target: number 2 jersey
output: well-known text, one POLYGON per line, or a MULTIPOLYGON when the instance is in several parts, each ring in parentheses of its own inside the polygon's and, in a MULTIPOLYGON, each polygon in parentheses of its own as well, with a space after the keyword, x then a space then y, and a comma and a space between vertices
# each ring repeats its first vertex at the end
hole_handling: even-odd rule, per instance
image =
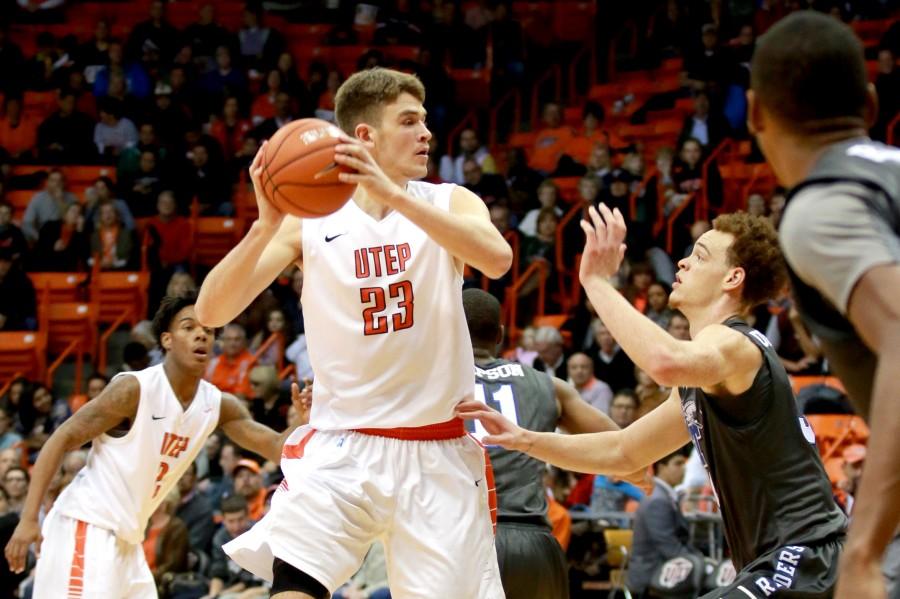
MULTIPOLYGON (((379 221, 368 215, 352 200, 330 216, 302 221, 302 253, 304 280, 301 299, 310 360, 315 376, 310 426, 322 430, 427 426, 453 419, 454 405, 472 393, 473 381, 471 345, 462 304, 462 274, 457 270, 453 256, 402 214, 394 210, 379 221)), ((410 182, 406 191, 417 199, 448 212, 453 185, 410 182)))
POLYGON ((736 568, 741 569, 759 556, 784 546, 811 544, 841 538, 848 522, 832 496, 831 485, 816 448, 814 431, 798 411, 788 376, 771 344, 763 335, 735 317, 723 323, 748 337, 763 353, 763 361, 750 388, 735 398, 721 398, 708 395, 699 388, 679 388, 683 413, 695 447, 699 452, 712 484, 721 510, 726 536, 736 568))
POLYGON ((121 437, 113 437, 105 434, 94 439, 85 466, 59 496, 53 508, 63 515, 113 531, 119 539, 131 544, 142 542, 150 516, 185 472, 218 424, 221 404, 221 391, 202 379, 192 402, 185 411, 173 390, 161 364, 139 371, 123 373, 116 376, 134 376, 140 384, 140 398, 134 419, 127 434, 121 437))
MULTIPOLYGON (((553 432, 557 426, 559 414, 553 382, 548 375, 533 368, 505 360, 498 359, 475 367, 476 384, 475 389, 475 399, 485 403, 525 429, 540 432, 553 432)), ((547 503, 544 481, 545 464, 523 453, 489 445, 488 450, 494 471, 498 503, 498 520, 532 522, 546 519, 547 503)), ((467 421, 467 427, 479 438, 486 433, 479 422, 467 421)))

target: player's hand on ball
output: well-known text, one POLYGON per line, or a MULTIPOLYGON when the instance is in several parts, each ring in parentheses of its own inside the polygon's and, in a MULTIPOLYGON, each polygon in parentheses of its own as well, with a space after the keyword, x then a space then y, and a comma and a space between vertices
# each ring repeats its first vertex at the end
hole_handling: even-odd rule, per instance
POLYGON ((27 559, 28 550, 33 542, 35 545, 35 552, 39 553, 42 538, 38 521, 31 519, 22 519, 15 529, 12 536, 5 549, 5 556, 9 564, 10 571, 17 573, 24 572, 27 559))
POLYGON ((592 205, 589 210, 589 220, 583 218, 580 224, 586 235, 586 241, 580 268, 580 279, 583 284, 592 278, 598 277, 606 279, 616 274, 625 254, 626 246, 624 242, 626 234, 626 227, 623 215, 618 208, 611 210, 602 202, 597 210, 592 205))
POLYGON ((258 221, 268 228, 276 229, 284 218, 284 213, 279 210, 270 200, 265 194, 262 179, 264 169, 263 165, 266 146, 268 142, 264 141, 258 150, 249 168, 249 174, 253 187, 259 212, 258 221))
POLYGON ((342 133, 341 143, 335 146, 335 161, 339 164, 357 171, 353 173, 342 172, 338 175, 341 182, 360 185, 375 200, 389 206, 393 198, 404 191, 388 177, 374 159, 365 144, 359 140, 342 133))
POLYGON ((458 403, 455 409, 458 417, 468 420, 479 420, 489 435, 482 438, 481 442, 486 445, 498 445, 507 449, 525 451, 530 448, 531 444, 527 437, 528 431, 519 427, 507 419, 497 411, 478 401, 465 401, 458 403))

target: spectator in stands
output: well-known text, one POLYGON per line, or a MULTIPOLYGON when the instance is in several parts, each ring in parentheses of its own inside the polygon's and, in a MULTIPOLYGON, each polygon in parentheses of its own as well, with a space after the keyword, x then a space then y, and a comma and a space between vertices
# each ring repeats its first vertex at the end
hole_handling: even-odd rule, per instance
POLYGON ((511 231, 512 221, 512 216, 508 205, 503 202, 492 204, 489 209, 492 224, 494 225, 501 234, 505 234, 509 231, 511 231))
POLYGON ((111 40, 107 52, 107 65, 97 71, 93 84, 93 93, 98 99, 110 95, 113 79, 120 76, 124 83, 124 90, 117 90, 116 94, 126 93, 141 101, 148 98, 153 91, 151 79, 141 63, 136 60, 126 60, 124 48, 119 40, 111 40))
POLYGON ((463 171, 464 162, 468 160, 474 160, 485 174, 497 174, 497 169, 494 159, 490 154, 488 148, 480 143, 476 131, 471 128, 466 128, 460 133, 458 154, 454 157, 449 155, 444 155, 440 162, 440 176, 443 181, 461 185, 467 181, 463 171))
POLYGON ((682 145, 684 141, 690 138, 696 139, 701 145, 709 150, 715 148, 728 133, 728 125, 719 112, 711 112, 709 95, 704 91, 698 91, 694 97, 694 109, 693 114, 686 116, 679 137, 678 144, 682 145))
POLYGON ((0 93, 7 94, 14 92, 20 92, 23 86, 25 60, 21 50, 9 37, 9 20, 0 18, 0 93))
POLYGON ((680 149, 678 158, 673 165, 672 175, 677 191, 681 194, 689 194, 700 190, 702 186, 702 170, 703 144, 695 138, 688 137, 680 142, 680 149))
POLYGON ((701 46, 688 55, 685 60, 686 76, 686 84, 694 90, 707 90, 715 93, 724 89, 724 85, 733 74, 733 65, 729 55, 719 46, 719 35, 717 26, 711 22, 702 26, 701 46))
POLYGON ((83 215, 83 207, 76 202, 67 206, 62 220, 55 220, 47 221, 40 229, 36 245, 31 256, 31 269, 38 271, 69 272, 85 271, 91 253, 90 236, 85 228, 85 219, 83 215))
POLYGON ((148 40, 160 50, 160 56, 163 61, 167 61, 174 55, 174 44, 179 38, 178 31, 165 19, 165 2, 161 0, 153 0, 149 7, 149 19, 135 25, 128 39, 126 47, 126 54, 135 59, 140 57, 143 46, 148 40))
POLYGON ((47 179, 44 190, 37 193, 30 200, 22 219, 22 230, 27 240, 32 243, 37 241, 39 229, 47 222, 53 220, 61 220, 68 206, 78 201, 76 196, 66 190, 65 178, 62 172, 54 169, 50 173, 47 179))
POLYGON ((177 206, 174 193, 170 190, 160 191, 156 204, 157 214, 149 219, 146 226, 151 235, 156 246, 159 268, 153 275, 156 280, 154 295, 161 299, 163 286, 167 284, 177 269, 187 269, 192 250, 190 221, 177 213, 177 206))
POLYGON ((198 64, 205 64, 212 63, 216 51, 220 46, 236 47, 236 41, 231 33, 216 22, 214 3, 207 2, 200 6, 198 21, 186 26, 181 41, 190 45, 194 59, 198 64))
POLYGON ((36 314, 36 301, 34 288, 30 280, 21 268, 13 262, 13 254, 9 248, 0 248, 0 331, 35 330, 37 325, 36 314))
POLYGON ((634 391, 628 388, 617 391, 610 405, 609 414, 610 418, 618 425, 620 429, 628 426, 636 420, 639 407, 639 401, 634 391))
POLYGON ((562 118, 562 110, 559 104, 554 102, 550 102, 544 105, 542 113, 542 127, 537 134, 528 165, 545 175, 555 171, 560 158, 573 137, 573 133, 570 127, 564 124, 562 118))
POLYGON ((207 368, 205 378, 223 391, 237 395, 242 398, 247 398, 252 396, 249 384, 249 371, 255 358, 247 349, 247 339, 244 327, 236 323, 229 323, 224 328, 219 340, 221 344, 222 353, 211 360, 207 368))
POLYGON ((94 162, 96 155, 96 147, 93 142, 94 123, 89 116, 75 110, 76 98, 72 91, 64 90, 59 93, 59 110, 43 121, 39 127, 37 140, 39 157, 42 161, 55 164, 60 163, 81 164, 94 162))
POLYGON ((14 430, 14 417, 6 406, 0 409, 0 450, 12 447, 22 442, 23 440, 22 436, 14 430))
POLYGON ((591 151, 586 164, 587 172, 587 176, 592 176, 601 181, 605 181, 613 170, 611 154, 609 147, 601 144, 596 144, 591 151))
POLYGON ((0 250, 8 250, 14 262, 19 261, 23 256, 27 250, 27 243, 24 235, 22 231, 16 224, 12 222, 12 205, 0 199, 0 250))
POLYGON ((265 513, 266 490, 263 486, 263 476, 259 464, 252 459, 244 458, 237 462, 232 472, 234 483, 234 493, 243 496, 247 503, 248 514, 251 519, 258 521, 265 513))
POLYGON ((122 363, 120 368, 120 372, 130 372, 142 370, 150 366, 150 357, 146 346, 139 342, 135 341, 130 341, 123 347, 122 354, 122 363))
POLYGON ((214 535, 212 543, 212 552, 209 570, 210 584, 209 591, 205 599, 235 597, 242 592, 264 586, 264 582, 236 564, 222 550, 223 545, 248 530, 254 522, 248 515, 248 508, 246 500, 240 495, 235 495, 222 500, 221 509, 223 517, 223 525, 214 535))
POLYGON ((753 193, 747 199, 747 212, 754 216, 764 217, 766 214, 766 204, 765 200, 761 194, 753 193))
POLYGON ((251 131, 252 126, 250 121, 241 116, 238 97, 233 95, 226 97, 219 116, 211 118, 210 135, 217 140, 222 148, 225 161, 232 159, 242 146, 244 137, 251 131))
POLYGON ((86 393, 74 395, 70 398, 69 402, 70 408, 74 414, 79 409, 85 404, 98 396, 109 382, 109 378, 105 375, 98 372, 94 372, 87 378, 86 393))
POLYGON ((162 166, 168 156, 168 149, 160 145, 155 126, 152 122, 145 121, 138 124, 138 142, 134 145, 121 150, 116 167, 118 181, 125 181, 131 179, 139 172, 142 152, 149 151, 154 153, 162 166))
POLYGON ((12 447, 0 451, 0 479, 4 478, 7 471, 11 468, 18 466, 22 463, 22 458, 20 449, 12 447))
POLYGON ((83 72, 76 70, 68 72, 68 79, 66 83, 63 87, 74 94, 76 99, 76 110, 87 115, 92 119, 96 119, 97 115, 97 98, 93 95, 91 87, 86 81, 83 72))
POLYGON ((156 152, 150 149, 141 151, 138 171, 133 175, 121 181, 121 185, 124 190, 127 204, 133 214, 140 218, 151 216, 156 212, 159 194, 164 190, 170 188, 169 182, 165 178, 156 152))
POLYGON ((277 69, 272 69, 268 73, 263 87, 260 94, 255 99, 251 107, 250 114, 251 121, 254 127, 258 126, 264 121, 275 116, 275 103, 277 94, 282 90, 282 83, 281 72, 277 69))
POLYGON ((85 190, 84 199, 84 218, 89 229, 95 229, 99 224, 99 206, 104 203, 111 202, 115 207, 119 220, 123 227, 129 230, 135 230, 135 221, 131 210, 125 200, 117 197, 116 186, 112 179, 107 176, 101 176, 94 181, 93 185, 85 190))
POLYGON ((857 492, 865 461, 867 451, 865 445, 857 444, 852 444, 845 448, 842 453, 842 470, 844 477, 837 483, 840 490, 844 492, 845 496, 844 510, 848 516, 852 515, 854 501, 854 497, 857 492))
POLYGON ((166 290, 166 295, 183 296, 190 291, 194 292, 198 289, 196 283, 190 273, 184 271, 174 272, 168 283, 166 290))
POLYGON ((23 115, 22 108, 22 97, 11 94, 5 98, 3 116, 0 120, 0 145, 15 162, 26 162, 32 157, 37 141, 37 128, 39 123, 33 118, 23 115))
POLYGON ((251 352, 257 353, 262 345, 270 336, 275 335, 275 341, 266 349, 260 355, 257 362, 262 365, 280 366, 283 360, 286 343, 295 337, 289 327, 285 314, 279 307, 268 311, 264 330, 260 330, 252 339, 249 347, 251 352))
POLYGON ((104 270, 122 270, 129 267, 133 256, 134 243, 132 234, 119 220, 118 213, 113 203, 106 202, 99 205, 98 210, 99 222, 91 237, 91 250, 94 255, 99 255, 100 268, 104 270))
POLYGON ((669 396, 670 390, 661 386, 655 381, 641 368, 635 366, 635 376, 637 383, 635 390, 640 406, 636 418, 640 418, 651 412, 664 402, 669 396))
POLYGON ((572 139, 566 146, 566 153, 581 164, 587 164, 594 148, 599 145, 609 149, 614 148, 619 149, 629 145, 616 135, 610 132, 604 128, 605 112, 600 104, 594 101, 589 101, 584 104, 582 115, 582 128, 575 133, 572 139))
MULTIPOLYGON (((176 147, 180 141, 184 132, 188 127, 191 111, 188 105, 176 97, 171 84, 160 81, 155 85, 154 96, 154 104, 150 109, 147 118, 154 128, 163 146, 176 147)), ((171 69, 169 77, 171 82, 184 79, 184 69, 179 67, 171 69)))
POLYGON ((669 290, 665 284, 657 281, 655 281, 648 286, 646 308, 644 312, 650 319, 663 328, 667 328, 670 320, 674 312, 668 305, 669 290))
POLYGON ((564 350, 564 343, 560 330, 549 326, 542 326, 535 331, 535 348, 538 357, 532 365, 535 369, 564 380, 568 379, 568 375, 566 362, 567 356, 564 350))
POLYGON ((247 81, 244 73, 233 65, 231 49, 226 45, 220 45, 215 51, 215 68, 205 74, 200 82, 200 89, 207 97, 208 107, 219 106, 227 95, 239 95, 247 91, 247 81))
POLYGON ((54 400, 49 388, 43 384, 36 384, 33 393, 29 396, 23 396, 23 400, 20 406, 20 418, 23 432, 26 438, 26 444, 30 452, 35 453, 40 450, 53 431, 71 415, 67 400, 61 399, 54 400))
POLYGON ((7 495, 9 511, 17 513, 21 512, 28 489, 30 477, 26 469, 19 466, 14 466, 7 469, 3 477, 3 487, 7 495))
POLYGON ((636 381, 634 375, 634 364, 621 349, 600 319, 593 320, 591 325, 594 335, 594 345, 586 352, 593 358, 595 376, 606 383, 617 393, 624 388, 634 388, 636 381))
POLYGON ((264 12, 260 4, 255 2, 247 2, 245 6, 242 17, 244 22, 238 33, 241 60, 246 68, 261 71, 274 65, 284 46, 284 41, 279 33, 263 24, 264 12))
POLYGON ((590 356, 580 351, 571 355, 567 362, 568 380, 575 386, 582 398, 588 403, 605 414, 609 414, 609 409, 613 394, 612 389, 604 382, 597 379, 594 375, 594 366, 590 356))
POLYGON ((784 189, 779 187, 775 190, 768 203, 768 217, 774 228, 777 230, 779 226, 786 204, 786 197, 784 189))
POLYGON ((231 215, 233 209, 230 199, 230 182, 221 175, 221 163, 211 157, 209 148, 204 143, 195 143, 188 155, 188 161, 185 165, 181 180, 181 191, 188 202, 196 198, 199 204, 201 214, 225 216, 231 215))
POLYGON ((88 453, 85 449, 78 449, 68 453, 63 460, 61 467, 60 486, 60 490, 64 489, 75 477, 82 468, 86 465, 88 453))
POLYGON ((654 281, 655 276, 652 268, 648 263, 642 262, 632 265, 627 277, 626 283, 623 290, 623 294, 638 311, 644 313, 647 308, 649 287, 654 281))
POLYGON ((250 373, 250 382, 254 397, 250 407, 254 420, 268 426, 273 424, 280 425, 281 428, 272 430, 283 430, 286 426, 288 409, 291 404, 290 400, 281 393, 281 385, 275 367, 270 365, 255 366, 250 373))
POLYGON ((710 222, 704 220, 700 220, 693 223, 690 228, 691 244, 686 247, 683 257, 690 256, 693 252, 694 243, 706 232, 712 229, 710 222))
POLYGON ((688 320, 681 312, 673 311, 666 329, 674 338, 686 341, 691 340, 690 331, 690 326, 688 320))
POLYGON ((213 518, 213 504, 197 489, 197 462, 192 462, 177 484, 180 495, 180 501, 175 514, 187 526, 190 545, 194 550, 209 553, 210 543, 216 530, 216 525, 213 518))
POLYGON ((107 19, 101 18, 95 24, 93 36, 90 40, 80 45, 75 52, 75 62, 82 71, 87 82, 93 84, 99 71, 110 62, 108 55, 110 44, 110 24, 107 19))
POLYGON ((98 153, 108 159, 118 157, 120 152, 124 149, 137 144, 138 140, 138 132, 133 122, 128 118, 124 116, 124 107, 118 100, 107 98, 101 101, 99 108, 100 120, 94 128, 94 141, 97 147, 98 153))
MULTIPOLYGON (((900 111, 900 68, 896 67, 896 54, 889 47, 883 47, 878 51, 876 86, 878 97, 878 118, 871 130, 872 137, 882 141, 886 141, 890 132, 887 129, 888 124, 900 111)), ((894 131, 895 139, 900 135, 900 126, 894 131)))
POLYGON ((37 48, 25 66, 27 79, 27 84, 30 89, 38 91, 49 91, 55 87, 54 74, 54 66, 60 58, 56 37, 48 31, 42 31, 35 37, 37 48))
POLYGON ((653 464, 654 484, 652 494, 643 500, 635 516, 632 550, 627 571, 627 587, 636 596, 645 593, 655 571, 665 561, 686 554, 695 554, 702 557, 699 551, 689 545, 689 526, 681 512, 675 488, 684 480, 686 462, 684 449, 680 449, 653 464))
POLYGON ((537 233, 537 225, 538 217, 541 211, 547 209, 552 209, 558 218, 562 218, 564 212, 559 206, 559 190, 556 184, 553 180, 548 178, 541 182, 537 189, 537 198, 539 206, 528 211, 520 223, 518 229, 523 235, 530 236, 535 236, 537 233))
POLYGON ((353 576, 349 582, 337 590, 333 595, 333 599, 390 599, 391 595, 389 590, 384 547, 381 541, 376 541, 369 549, 360 568, 353 576))
POLYGON ((293 120, 293 111, 291 103, 291 99, 287 92, 281 91, 275 95, 274 112, 274 116, 263 121, 254 131, 254 137, 261 140, 265 140, 269 138, 281 127, 293 120))
POLYGON ((508 196, 508 190, 504 179, 501 175, 484 173, 476 159, 466 159, 463 164, 463 168, 464 186, 483 199, 485 203, 489 206, 498 201, 505 200, 508 196))
POLYGON ((143 542, 143 548, 148 567, 153 574, 158 586, 167 573, 175 574, 188 571, 189 535, 186 524, 174 515, 181 499, 178 489, 173 489, 158 506, 151 516, 143 542))

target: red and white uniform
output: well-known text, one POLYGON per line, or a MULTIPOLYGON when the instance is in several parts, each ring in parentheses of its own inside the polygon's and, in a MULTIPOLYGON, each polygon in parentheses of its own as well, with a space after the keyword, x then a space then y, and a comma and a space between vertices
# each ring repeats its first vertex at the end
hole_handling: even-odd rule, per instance
POLYGON ((187 469, 218 424, 222 392, 202 379, 192 402, 185 411, 171 387, 162 364, 144 370, 116 375, 136 377, 140 386, 140 398, 134 421, 124 437, 103 435, 94 440, 85 466, 59 496, 42 526, 43 541, 37 571, 33 598, 154 598, 158 595, 141 546, 149 518, 187 469))
MULTIPOLYGON (((296 430, 286 443, 282 463, 286 480, 273 499, 270 512, 249 531, 224 547, 234 561, 260 577, 272 579, 272 557, 278 557, 313 577, 332 592, 357 570, 373 540, 384 541, 392 593, 398 597, 442 596, 448 592, 461 599, 503 598, 493 544, 489 478, 483 448, 465 433, 461 422, 453 419, 454 406, 474 391, 471 345, 462 304, 462 278, 452 255, 396 210, 378 222, 351 200, 341 210, 322 218, 302 221, 304 283, 302 302, 310 359, 315 377, 310 425, 296 430)), ((410 182, 406 190, 419 200, 448 211, 454 186, 410 182)))

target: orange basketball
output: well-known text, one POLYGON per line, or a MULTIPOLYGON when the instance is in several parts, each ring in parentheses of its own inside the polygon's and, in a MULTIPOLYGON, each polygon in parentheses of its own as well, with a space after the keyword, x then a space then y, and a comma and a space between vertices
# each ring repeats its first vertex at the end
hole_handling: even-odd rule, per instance
POLYGON ((269 140, 264 153, 262 178, 264 193, 275 206, 284 212, 306 218, 322 217, 338 210, 348 201, 356 189, 356 185, 341 182, 338 177, 339 172, 354 172, 335 163, 334 148, 339 142, 340 130, 334 125, 323 120, 311 118, 294 121, 280 128, 269 140))

